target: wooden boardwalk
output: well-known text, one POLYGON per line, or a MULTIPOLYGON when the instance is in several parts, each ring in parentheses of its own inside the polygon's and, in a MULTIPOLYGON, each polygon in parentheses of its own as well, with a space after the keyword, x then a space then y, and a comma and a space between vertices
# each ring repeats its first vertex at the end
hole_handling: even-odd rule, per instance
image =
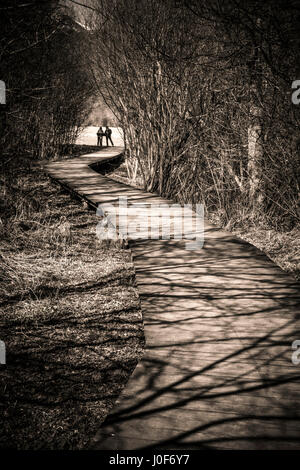
MULTIPOLYGON (((186 250, 185 240, 157 240, 143 239, 130 241, 143 314, 146 343, 145 353, 118 400, 115 407, 91 443, 91 448, 126 450, 151 448, 158 449, 300 449, 300 366, 292 363, 292 343, 300 338, 300 286, 256 248, 226 232, 218 229, 205 222, 205 247, 194 250, 186 250)), ((112 148, 68 161, 50 163, 47 168, 50 175, 95 205, 106 202, 115 203, 122 194, 131 201, 160 203, 163 199, 123 185, 97 173, 88 166, 93 163, 115 157, 122 149, 112 148)))

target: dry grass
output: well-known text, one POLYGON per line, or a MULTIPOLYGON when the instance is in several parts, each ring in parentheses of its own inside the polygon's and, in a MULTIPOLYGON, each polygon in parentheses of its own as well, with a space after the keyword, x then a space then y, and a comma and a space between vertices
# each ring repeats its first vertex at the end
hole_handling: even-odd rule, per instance
POLYGON ((24 449, 72 449, 85 448, 98 429, 132 372, 142 352, 144 340, 139 300, 134 283, 134 271, 129 252, 115 245, 109 247, 97 240, 95 230, 98 222, 97 217, 63 191, 60 186, 51 182, 36 168, 32 168, 23 161, 22 166, 13 169, 11 162, 2 167, 1 199, 2 203, 0 234, 1 241, 0 258, 0 339, 5 341, 7 349, 7 364, 0 369, 1 415, 0 447, 24 449))

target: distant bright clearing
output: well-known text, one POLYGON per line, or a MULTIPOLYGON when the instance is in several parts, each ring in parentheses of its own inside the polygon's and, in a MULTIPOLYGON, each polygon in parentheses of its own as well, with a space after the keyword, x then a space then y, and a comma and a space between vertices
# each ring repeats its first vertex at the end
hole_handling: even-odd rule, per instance
MULTIPOLYGON (((99 127, 95 126, 87 126, 82 132, 79 136, 76 141, 76 144, 81 145, 97 145, 97 131, 99 127)), ((123 132, 121 128, 119 127, 111 127, 112 131, 112 140, 115 146, 122 146, 124 145, 123 136, 123 132)), ((104 136, 103 141, 103 145, 106 146, 106 140, 104 136)), ((105 129, 104 125, 103 128, 105 129)))

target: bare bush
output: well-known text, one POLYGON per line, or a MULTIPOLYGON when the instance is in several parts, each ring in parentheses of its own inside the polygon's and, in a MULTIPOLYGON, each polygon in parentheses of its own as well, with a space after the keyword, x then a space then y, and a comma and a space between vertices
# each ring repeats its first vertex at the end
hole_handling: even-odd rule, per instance
POLYGON ((127 151, 127 165, 130 178, 141 177, 146 189, 186 202, 204 202, 208 211, 216 214, 223 225, 257 221, 283 228, 292 226, 299 221, 298 201, 299 189, 299 110, 291 103, 291 82, 296 78, 299 55, 296 38, 296 33, 299 22, 299 9, 294 1, 276 3, 272 0, 262 3, 255 0, 231 0, 225 3, 216 1, 141 1, 131 0, 111 2, 99 0, 94 2, 94 24, 92 28, 92 68, 98 91, 117 117, 125 131, 127 151))
POLYGON ((1 77, 6 82, 7 92, 7 104, 5 112, 5 125, 1 133, 1 143, 2 153, 25 152, 40 158, 48 158, 59 153, 62 145, 72 143, 76 136, 77 130, 85 120, 87 109, 87 99, 92 93, 91 82, 83 62, 86 31, 74 22, 65 8, 61 8, 58 1, 40 2, 36 0, 26 4, 11 0, 6 0, 1 3, 1 26, 2 30, 1 77))

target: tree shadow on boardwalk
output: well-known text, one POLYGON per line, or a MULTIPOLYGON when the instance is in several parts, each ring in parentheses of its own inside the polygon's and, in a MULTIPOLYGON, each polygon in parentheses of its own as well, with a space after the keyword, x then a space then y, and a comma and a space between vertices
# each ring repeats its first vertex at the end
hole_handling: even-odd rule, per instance
POLYGON ((207 232, 204 249, 196 251, 185 251, 184 242, 153 240, 131 242, 145 325, 146 351, 119 400, 119 404, 96 437, 92 446, 99 449, 144 449, 148 448, 183 449, 300 449, 300 366, 292 363, 292 342, 300 338, 299 308, 300 304, 299 284, 277 267, 259 250, 225 233, 211 229, 207 232))

